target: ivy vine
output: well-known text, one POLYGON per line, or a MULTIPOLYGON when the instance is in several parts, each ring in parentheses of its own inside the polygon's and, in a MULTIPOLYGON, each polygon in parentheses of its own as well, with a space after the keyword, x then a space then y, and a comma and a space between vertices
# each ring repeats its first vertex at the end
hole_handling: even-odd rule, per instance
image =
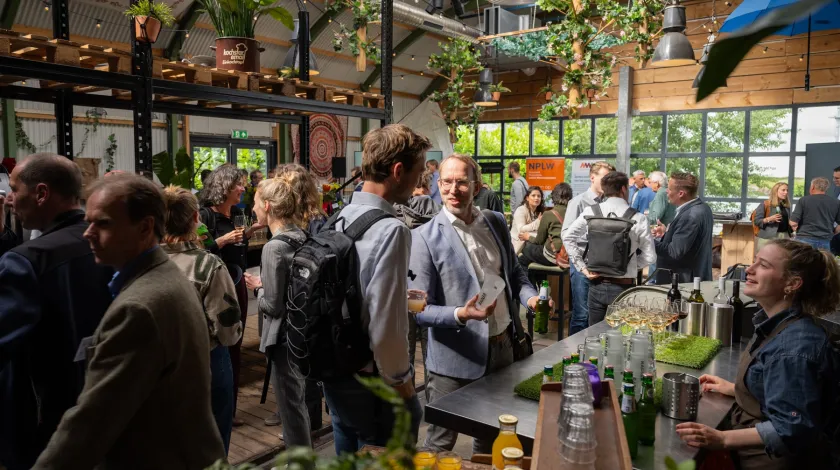
POLYGON ((114 158, 118 147, 114 132, 108 136, 109 145, 105 151, 104 162, 106 166, 106 173, 112 171, 114 168, 115 162, 114 158))
POLYGON ((33 144, 28 135, 23 128, 22 123, 19 117, 15 114, 15 132, 17 144, 18 148, 26 149, 30 154, 37 152, 37 147, 33 144))
POLYGON ((430 99, 440 105, 444 120, 449 130, 451 143, 457 142, 457 128, 462 125, 474 128, 483 112, 482 108, 464 99, 464 95, 470 90, 476 89, 477 81, 465 81, 466 71, 478 72, 484 69, 480 61, 481 53, 475 46, 465 39, 461 38, 450 39, 447 43, 439 43, 441 54, 431 54, 427 67, 432 70, 439 70, 438 75, 448 80, 445 89, 433 92, 430 99))
POLYGON ((366 33, 364 40, 360 38, 358 32, 367 28, 369 23, 380 21, 381 13, 378 2, 370 0, 336 0, 326 8, 325 13, 333 17, 337 16, 343 11, 348 9, 352 12, 353 20, 352 29, 342 23, 339 23, 339 31, 335 32, 332 43, 335 52, 342 52, 346 44, 353 56, 358 57, 362 51, 378 65, 381 60, 379 47, 376 43, 376 38, 366 38, 366 33))

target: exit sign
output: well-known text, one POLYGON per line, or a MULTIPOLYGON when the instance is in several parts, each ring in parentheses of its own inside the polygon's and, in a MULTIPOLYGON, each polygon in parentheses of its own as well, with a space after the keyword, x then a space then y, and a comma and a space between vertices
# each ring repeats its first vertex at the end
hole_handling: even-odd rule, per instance
POLYGON ((248 138, 248 134, 247 130, 232 130, 231 133, 231 138, 236 139, 246 139, 248 138))

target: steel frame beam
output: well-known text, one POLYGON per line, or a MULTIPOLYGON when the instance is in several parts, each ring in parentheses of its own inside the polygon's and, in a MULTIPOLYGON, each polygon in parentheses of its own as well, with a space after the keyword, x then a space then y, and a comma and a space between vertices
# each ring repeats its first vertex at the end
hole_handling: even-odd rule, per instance
POLYGON ((165 56, 172 60, 179 60, 180 53, 186 38, 186 32, 192 28, 201 15, 200 7, 200 2, 194 1, 180 19, 177 24, 177 32, 170 41, 165 51, 165 56))
POLYGON ((132 75, 93 70, 75 66, 51 63, 14 57, 0 57, 0 75, 14 75, 36 79, 91 86, 113 88, 125 90, 131 90, 139 86, 140 78, 132 75))
MULTIPOLYGON (((57 153, 73 160, 73 135, 72 128, 73 110, 73 105, 67 95, 68 90, 61 90, 57 92, 54 108, 56 119, 57 153)), ((55 0, 52 5, 53 33, 53 37, 57 39, 70 40, 69 27, 69 0, 55 0)))
MULTIPOLYGON (((135 171, 151 179, 152 175, 152 110, 153 105, 152 72, 153 60, 151 44, 137 41, 135 28, 131 28, 132 33, 131 37, 132 69, 134 76, 138 78, 138 87, 131 89, 131 98, 134 121, 134 135, 135 171)), ((139 0, 131 0, 131 5, 136 4, 139 0)))
POLYGON ((9 99, 2 99, 0 102, 0 107, 2 107, 2 117, 3 151, 3 155, 10 158, 16 158, 18 149, 16 135, 15 110, 14 101, 9 99))
POLYGON ((189 104, 157 102, 154 105, 154 111, 169 114, 177 114, 193 116, 200 116, 244 120, 264 122, 296 124, 300 124, 302 118, 298 116, 289 116, 277 115, 264 112, 258 112, 251 110, 244 110, 218 107, 214 108, 207 108, 189 104))
MULTIPOLYGON (((426 31, 418 28, 411 32, 409 35, 393 48, 392 58, 394 54, 399 54, 403 52, 420 38, 426 34, 426 31)), ((370 88, 380 76, 382 71, 382 65, 378 64, 364 82, 360 86, 361 91, 368 91, 370 88)))
POLYGON ((392 75, 393 57, 393 1, 381 1, 381 75, 380 84, 381 92, 384 96, 384 115, 381 121, 381 127, 393 123, 393 79, 392 75))
POLYGON ((0 26, 4 29, 11 29, 20 6, 21 0, 7 0, 0 16, 0 26))
MULTIPOLYGON (((309 60, 310 48, 309 23, 309 13, 305 8, 301 8, 298 14, 299 23, 298 44, 300 49, 298 69, 300 79, 307 81, 310 79, 310 65, 309 60)), ((310 120, 308 116, 302 116, 299 128, 299 163, 306 168, 310 168, 310 120)))

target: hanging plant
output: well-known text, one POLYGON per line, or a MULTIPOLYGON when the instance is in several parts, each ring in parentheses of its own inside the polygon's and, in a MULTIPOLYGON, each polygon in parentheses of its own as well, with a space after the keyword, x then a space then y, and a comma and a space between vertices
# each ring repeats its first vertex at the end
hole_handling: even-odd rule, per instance
POLYGON ((22 123, 19 117, 15 114, 15 132, 17 144, 18 148, 26 149, 30 154, 37 152, 37 148, 31 141, 28 135, 23 128, 22 123))
POLYGON ((543 30, 525 34, 495 38, 490 41, 490 45, 496 49, 496 51, 512 57, 524 57, 534 61, 539 61, 551 55, 553 51, 549 48, 548 39, 549 32, 543 30))
POLYGON ((566 112, 570 118, 578 118, 581 108, 595 104, 606 96, 607 90, 612 84, 612 71, 619 57, 607 49, 633 42, 637 43, 635 58, 643 67, 652 55, 652 43, 660 33, 662 0, 644 0, 640 2, 633 2, 629 8, 614 0, 538 0, 536 5, 548 12, 558 12, 563 19, 559 22, 548 25, 545 38, 548 54, 543 60, 564 70, 560 91, 549 87, 544 93, 552 95, 540 112, 540 119, 545 120, 566 112))
POLYGON ((466 71, 477 72, 484 69, 480 61, 481 54, 479 50, 467 40, 460 38, 455 38, 446 43, 438 43, 441 54, 431 54, 427 68, 440 71, 436 73, 448 81, 445 89, 436 91, 430 96, 431 101, 439 103, 444 119, 449 130, 451 143, 457 142, 457 129, 461 124, 472 128, 476 126, 483 109, 464 99, 465 92, 476 88, 477 81, 465 81, 466 71))
POLYGON ((107 111, 99 108, 90 108, 85 113, 86 120, 85 127, 85 132, 79 148, 79 152, 74 157, 79 158, 86 148, 91 134, 96 132, 100 122, 100 118, 107 115, 107 111))
POLYGON ((106 167, 106 173, 112 171, 114 168, 115 162, 114 160, 116 151, 118 147, 116 139, 115 134, 111 133, 108 137, 109 146, 106 148, 104 160, 106 167))
POLYGON ((503 85, 503 81, 498 81, 500 82, 496 84, 492 84, 489 86, 489 90, 492 94, 493 101, 499 101, 502 93, 508 93, 512 91, 503 85))
POLYGON ((381 15, 380 4, 371 0, 336 0, 326 8, 325 14, 335 17, 345 10, 351 10, 353 18, 352 28, 340 23, 338 32, 334 32, 333 47, 336 52, 343 52, 346 43, 352 55, 356 57, 356 70, 361 72, 366 70, 368 56, 378 65, 380 61, 380 50, 376 43, 376 38, 368 39, 367 34, 368 24, 380 21, 381 15))

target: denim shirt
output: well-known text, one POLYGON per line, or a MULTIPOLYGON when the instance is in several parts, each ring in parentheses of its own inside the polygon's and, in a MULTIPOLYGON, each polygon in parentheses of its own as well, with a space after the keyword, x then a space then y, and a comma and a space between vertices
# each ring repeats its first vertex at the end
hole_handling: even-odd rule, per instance
MULTIPOLYGON (((776 456, 796 455, 806 450, 817 440, 833 410, 834 398, 838 392, 838 374, 840 370, 835 352, 829 341, 827 333, 810 318, 806 317, 795 322, 760 349, 746 372, 745 383, 747 388, 756 398, 760 404, 762 413, 768 420, 755 425, 769 455, 776 456)), ((799 314, 798 308, 794 307, 769 318, 762 309, 753 318, 756 330, 750 353, 786 318, 799 314)))

